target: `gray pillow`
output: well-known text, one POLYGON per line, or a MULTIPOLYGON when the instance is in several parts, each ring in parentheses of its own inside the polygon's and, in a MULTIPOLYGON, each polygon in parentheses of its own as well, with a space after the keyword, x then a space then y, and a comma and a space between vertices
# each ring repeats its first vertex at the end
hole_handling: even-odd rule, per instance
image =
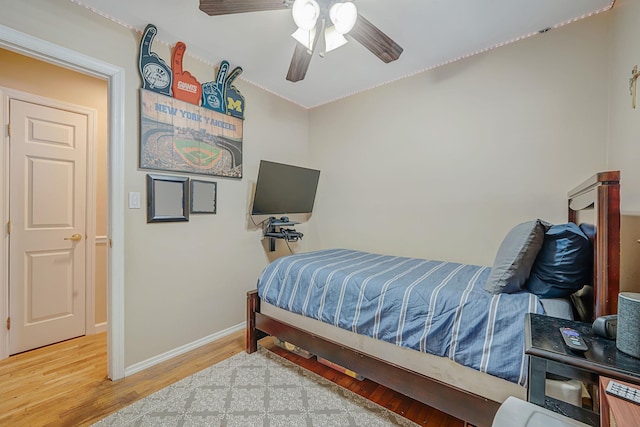
POLYGON ((539 220, 534 220, 517 225, 508 232, 498 249, 492 269, 485 285, 485 289, 492 294, 507 293, 514 293, 523 290, 537 255, 543 244, 546 224, 539 220))

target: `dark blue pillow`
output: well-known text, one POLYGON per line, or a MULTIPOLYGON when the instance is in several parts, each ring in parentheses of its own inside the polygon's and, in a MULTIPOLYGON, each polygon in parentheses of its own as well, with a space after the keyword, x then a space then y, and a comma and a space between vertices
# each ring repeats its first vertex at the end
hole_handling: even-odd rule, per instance
POLYGON ((575 223, 564 224, 552 226, 545 234, 542 247, 537 256, 531 271, 531 274, 526 286, 529 292, 533 293, 543 298, 556 298, 565 297, 580 289, 585 285, 591 284, 592 278, 593 253, 589 239, 575 223))

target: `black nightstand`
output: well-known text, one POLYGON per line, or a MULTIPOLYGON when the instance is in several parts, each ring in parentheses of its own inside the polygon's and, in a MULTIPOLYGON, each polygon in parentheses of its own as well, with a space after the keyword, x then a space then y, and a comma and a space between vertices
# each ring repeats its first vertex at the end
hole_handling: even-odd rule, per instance
POLYGON ((529 364, 528 401, 538 405, 594 426, 599 426, 599 409, 598 384, 600 375, 640 385, 640 361, 617 350, 615 341, 593 335, 591 324, 530 313, 526 315, 525 326, 525 353, 530 356, 529 364), (591 408, 577 407, 545 395, 545 379, 551 375, 582 381, 590 389, 593 404, 591 408), (577 330, 582 336, 590 349, 583 353, 572 352, 565 344, 558 330, 562 327, 568 327, 577 330))

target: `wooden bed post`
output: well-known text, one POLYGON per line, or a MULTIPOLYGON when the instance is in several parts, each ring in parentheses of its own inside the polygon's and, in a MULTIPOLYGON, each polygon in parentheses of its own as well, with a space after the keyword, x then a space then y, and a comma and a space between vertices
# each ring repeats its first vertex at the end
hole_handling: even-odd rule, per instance
MULTIPOLYGON (((598 258, 597 263, 601 268, 595 269, 601 277, 595 278, 601 286, 594 292, 595 304, 594 317, 617 313, 620 273, 620 212, 619 208, 620 198, 619 181, 604 183, 598 187, 598 205, 607 207, 605 213, 598 218, 597 231, 596 236, 599 248, 607 248, 597 254, 598 258)), ((617 178, 619 179, 619 172, 617 178)))
POLYGON ((252 290, 247 292, 246 309, 247 309, 246 330, 246 352, 250 354, 257 351, 258 331, 256 329, 256 312, 259 312, 260 308, 260 301, 257 290, 252 290))
POLYGON ((594 259, 593 296, 594 318, 609 314, 617 314, 617 299, 619 291, 620 269, 620 171, 609 171, 596 174, 568 193, 569 198, 568 215, 569 221, 579 224, 578 211, 593 206, 597 215, 595 219, 596 232, 594 242, 594 259))

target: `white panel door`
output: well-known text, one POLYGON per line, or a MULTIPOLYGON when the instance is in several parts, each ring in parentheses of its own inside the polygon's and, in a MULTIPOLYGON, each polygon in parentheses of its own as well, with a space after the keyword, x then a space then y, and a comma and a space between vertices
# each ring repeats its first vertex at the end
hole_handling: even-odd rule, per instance
POLYGON ((9 108, 11 132, 10 141, 10 218, 11 224, 9 256, 10 260, 10 355, 85 334, 85 220, 86 186, 87 116, 82 114, 19 100, 11 99, 9 108))

